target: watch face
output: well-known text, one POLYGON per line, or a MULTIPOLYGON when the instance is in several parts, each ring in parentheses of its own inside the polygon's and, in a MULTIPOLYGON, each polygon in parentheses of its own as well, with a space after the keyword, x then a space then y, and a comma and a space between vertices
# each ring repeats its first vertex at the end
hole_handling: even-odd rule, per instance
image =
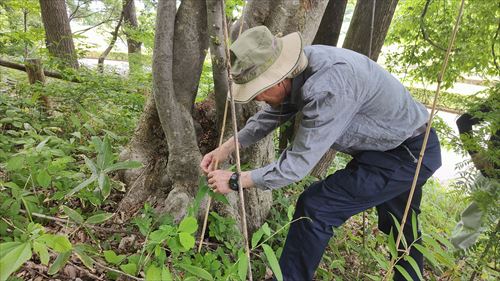
POLYGON ((239 174, 237 173, 233 173, 230 178, 229 181, 229 186, 232 190, 237 191, 239 190, 239 181, 238 183, 239 178, 239 174))

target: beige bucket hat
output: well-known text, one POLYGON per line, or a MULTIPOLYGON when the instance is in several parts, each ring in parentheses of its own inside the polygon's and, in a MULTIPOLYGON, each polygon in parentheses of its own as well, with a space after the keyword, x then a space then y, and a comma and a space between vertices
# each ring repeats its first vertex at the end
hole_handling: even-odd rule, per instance
POLYGON ((299 32, 292 33, 280 38, 273 35, 266 26, 258 26, 244 31, 235 42, 230 46, 231 54, 231 75, 233 80, 232 87, 235 102, 242 103, 246 103, 252 100, 257 95, 279 83, 286 78, 292 78, 296 76, 306 68, 308 62, 307 58, 303 52, 303 45, 302 38, 299 32))

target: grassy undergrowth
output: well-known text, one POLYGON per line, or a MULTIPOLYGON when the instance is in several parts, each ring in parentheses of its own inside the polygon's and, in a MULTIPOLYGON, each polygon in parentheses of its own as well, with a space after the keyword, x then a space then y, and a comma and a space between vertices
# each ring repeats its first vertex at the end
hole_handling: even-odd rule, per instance
MULTIPOLYGON (((167 217, 158 217, 151 206, 146 205, 131 221, 119 224, 112 222, 116 205, 123 194, 122 186, 113 177, 113 168, 130 168, 136 165, 117 162, 117 155, 132 135, 149 87, 147 80, 127 80, 122 77, 89 75, 82 84, 52 80, 44 87, 27 85, 23 75, 0 68, 0 248, 0 265, 11 270, 4 272, 0 280, 4 280, 13 271, 8 280, 23 280, 40 276, 44 278, 80 278, 115 280, 121 274, 152 280, 245 280, 245 256, 242 250, 242 239, 233 220, 211 212, 208 231, 210 242, 199 255, 195 250, 195 234, 199 227, 193 216, 188 216, 178 225, 167 217), (40 96, 48 96, 52 108, 44 108, 39 102, 40 96), (85 182, 86 186, 69 197, 73 189, 85 182), (94 167, 100 173, 91 182, 94 167)), ((331 240, 316 276, 317 280, 379 280, 387 266, 387 257, 392 253, 387 241, 391 238, 377 230, 376 211, 368 210, 365 234, 362 230, 362 215, 357 215, 336 231, 335 238, 331 240)), ((426 280, 464 280, 470 275, 467 256, 453 250, 447 239, 466 203, 462 193, 448 191, 436 181, 430 181, 425 187, 421 220, 428 260, 424 276, 426 280)), ((313 180, 309 178, 273 193, 274 201, 268 220, 252 237, 252 264, 255 281, 264 279, 276 265, 274 258, 280 256, 296 201, 300 193, 313 180)), ((347 158, 339 156, 330 172, 345 165, 347 158)), ((191 212, 195 214, 197 202, 193 202, 191 212)), ((492 274, 480 277, 487 280, 492 274)))

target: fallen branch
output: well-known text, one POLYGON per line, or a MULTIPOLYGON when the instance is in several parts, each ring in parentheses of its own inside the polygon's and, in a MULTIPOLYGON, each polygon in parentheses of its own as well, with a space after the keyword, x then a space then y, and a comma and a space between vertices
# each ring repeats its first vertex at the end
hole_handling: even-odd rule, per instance
MULTIPOLYGON (((69 78, 65 77, 61 74, 60 73, 46 70, 43 70, 45 76, 58 79, 77 83, 81 83, 82 81, 76 78, 69 78)), ((0 59, 0 66, 1 66, 22 71, 27 72, 26 67, 25 65, 7 61, 2 59, 0 59)))

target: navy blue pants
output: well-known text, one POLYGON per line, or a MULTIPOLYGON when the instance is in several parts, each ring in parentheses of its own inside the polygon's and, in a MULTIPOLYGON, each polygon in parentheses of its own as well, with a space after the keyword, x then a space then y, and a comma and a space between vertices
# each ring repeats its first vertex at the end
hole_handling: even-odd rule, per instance
MULTIPOLYGON (((389 151, 364 151, 356 154, 344 169, 337 171, 323 180, 314 183, 301 194, 297 202, 294 219, 301 217, 308 217, 312 220, 303 219, 296 222, 291 225, 280 260, 280 265, 285 280, 311 280, 329 241, 333 234, 333 227, 339 227, 352 216, 372 207, 376 207, 378 214, 378 225, 380 230, 388 234, 393 227, 393 232, 398 235, 391 214, 400 221, 403 215, 416 168, 416 162, 423 142, 424 134, 406 140, 401 146, 389 151)), ((432 128, 410 209, 419 215, 422 192, 422 187, 426 181, 441 165, 440 143, 434 130, 432 128)), ((405 238, 409 245, 415 240, 412 229, 410 212, 404 230, 405 238)), ((423 255, 413 248, 409 253, 417 262, 422 272, 423 266, 423 255)), ((410 273, 414 280, 419 280, 412 267, 402 259, 398 264, 402 266, 410 273)), ((403 276, 396 272, 394 280, 404 280, 403 276)), ((404 249, 402 244, 399 249, 404 249)))

